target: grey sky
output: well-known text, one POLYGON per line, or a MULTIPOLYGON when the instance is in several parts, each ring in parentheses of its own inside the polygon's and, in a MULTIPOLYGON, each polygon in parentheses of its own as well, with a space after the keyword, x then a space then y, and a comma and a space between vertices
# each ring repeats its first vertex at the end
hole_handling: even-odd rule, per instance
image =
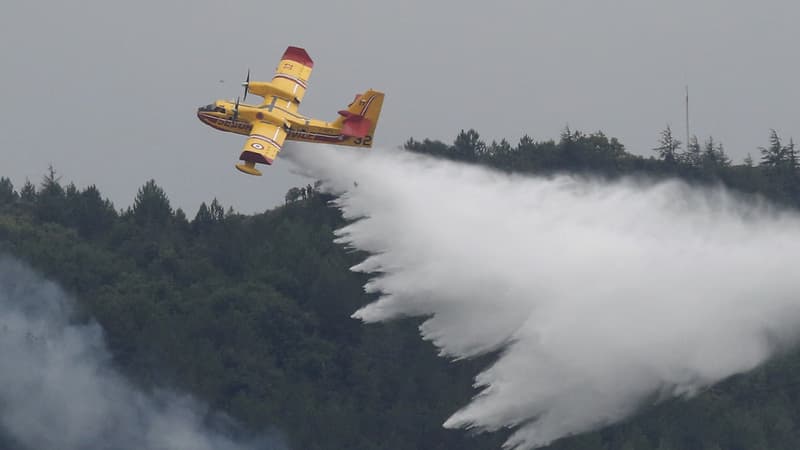
POLYGON ((417 0, 390 2, 346 0, 332 2, 290 1, 136 1, 78 0, 71 2, 6 0, 0 8, 0 90, 4 104, 0 109, 0 175, 10 176, 18 187, 27 177, 37 183, 51 162, 64 179, 82 186, 94 183, 120 207, 129 206, 138 187, 151 177, 166 189, 172 201, 192 218, 200 202, 214 197, 242 212, 259 212, 281 201, 286 190, 305 181, 290 174, 291 163, 281 158, 259 178, 242 175, 233 168, 245 137, 218 132, 201 124, 195 117, 196 107, 216 99, 240 96, 240 82, 249 67, 255 79, 268 79, 287 44, 306 47, 316 64, 301 112, 328 120, 358 92, 371 87, 388 94, 376 139, 377 146, 399 146, 409 137, 451 140, 461 128, 476 128, 486 140, 507 138, 513 142, 526 133, 537 139, 555 138, 565 125, 586 131, 600 130, 620 138, 631 152, 649 154, 661 129, 668 123, 683 136, 683 85, 690 84, 693 132, 703 138, 713 134, 737 161, 766 143, 770 127, 785 137, 800 136, 800 90, 797 83, 800 4, 788 0, 742 1, 563 0, 434 2, 417 0))

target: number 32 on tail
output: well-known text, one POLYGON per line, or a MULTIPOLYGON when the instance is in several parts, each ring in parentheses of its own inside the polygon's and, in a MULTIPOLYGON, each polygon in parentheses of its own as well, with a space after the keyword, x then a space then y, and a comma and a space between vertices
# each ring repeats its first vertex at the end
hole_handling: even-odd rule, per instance
POLYGON ((241 163, 236 165, 237 169, 251 175, 261 175, 255 164, 272 164, 286 139, 291 140, 371 148, 383 102, 384 94, 373 90, 358 94, 346 109, 338 112, 339 116, 331 122, 306 117, 298 113, 298 107, 304 96, 313 66, 313 62, 305 50, 297 47, 288 47, 282 57, 271 81, 267 82, 250 81, 249 70, 244 85, 244 97, 241 103, 238 97, 235 102, 220 100, 198 109, 197 116, 204 123, 219 130, 249 136, 240 155, 241 163), (262 97, 264 101, 256 105, 245 104, 248 93, 262 97))

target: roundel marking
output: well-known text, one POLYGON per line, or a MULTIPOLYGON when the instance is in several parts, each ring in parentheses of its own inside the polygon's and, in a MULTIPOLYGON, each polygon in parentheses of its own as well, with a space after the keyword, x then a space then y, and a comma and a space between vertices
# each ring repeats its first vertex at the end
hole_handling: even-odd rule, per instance
POLYGON ((262 144, 258 143, 253 143, 252 142, 251 147, 255 149, 260 150, 264 149, 264 147, 262 144))

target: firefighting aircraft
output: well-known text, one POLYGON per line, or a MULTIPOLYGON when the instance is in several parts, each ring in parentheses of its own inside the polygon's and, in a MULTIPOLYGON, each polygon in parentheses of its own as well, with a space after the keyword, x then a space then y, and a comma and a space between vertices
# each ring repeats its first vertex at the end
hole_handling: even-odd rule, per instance
POLYGON ((251 82, 249 70, 243 85, 245 89, 242 101, 246 100, 248 93, 263 97, 264 101, 258 105, 249 105, 235 101, 218 100, 214 103, 198 109, 197 116, 204 123, 216 129, 249 136, 239 157, 243 161, 235 167, 246 174, 261 176, 261 172, 255 167, 256 163, 271 165, 286 140, 326 143, 371 148, 384 97, 383 93, 372 90, 359 94, 346 110, 338 111, 339 116, 332 123, 306 117, 297 112, 307 88, 307 83, 313 67, 313 61, 304 49, 290 46, 286 49, 270 82, 251 82))

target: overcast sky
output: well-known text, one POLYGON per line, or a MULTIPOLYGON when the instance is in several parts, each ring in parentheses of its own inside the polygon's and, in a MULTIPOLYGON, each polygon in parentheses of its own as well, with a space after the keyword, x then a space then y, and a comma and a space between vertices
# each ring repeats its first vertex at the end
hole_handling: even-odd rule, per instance
POLYGON ((565 125, 585 131, 601 130, 620 139, 633 153, 650 154, 660 131, 668 122, 680 136, 684 135, 684 85, 690 85, 692 131, 702 139, 712 134, 736 161, 766 144, 770 127, 785 137, 800 137, 800 61, 798 55, 800 3, 788 0, 674 0, 378 1, 221 1, 4 0, 0 8, 0 99, 0 176, 10 176, 18 187, 27 178, 37 183, 51 163, 66 181, 97 185, 120 209, 130 205, 137 189, 152 177, 166 190, 175 206, 183 207, 192 218, 200 202, 215 198, 241 212, 260 212, 282 201, 286 189, 307 182, 290 173, 291 163, 281 158, 259 178, 244 175, 233 169, 245 137, 218 132, 198 122, 195 108, 219 98, 234 98, 242 93, 239 83, 250 67, 254 79, 268 80, 287 44, 305 47, 316 63, 301 113, 329 120, 359 92, 371 87, 387 92, 375 148, 399 146, 410 137, 452 140, 461 128, 476 128, 487 141, 506 137, 514 144, 524 133, 536 139, 556 138, 565 125))

